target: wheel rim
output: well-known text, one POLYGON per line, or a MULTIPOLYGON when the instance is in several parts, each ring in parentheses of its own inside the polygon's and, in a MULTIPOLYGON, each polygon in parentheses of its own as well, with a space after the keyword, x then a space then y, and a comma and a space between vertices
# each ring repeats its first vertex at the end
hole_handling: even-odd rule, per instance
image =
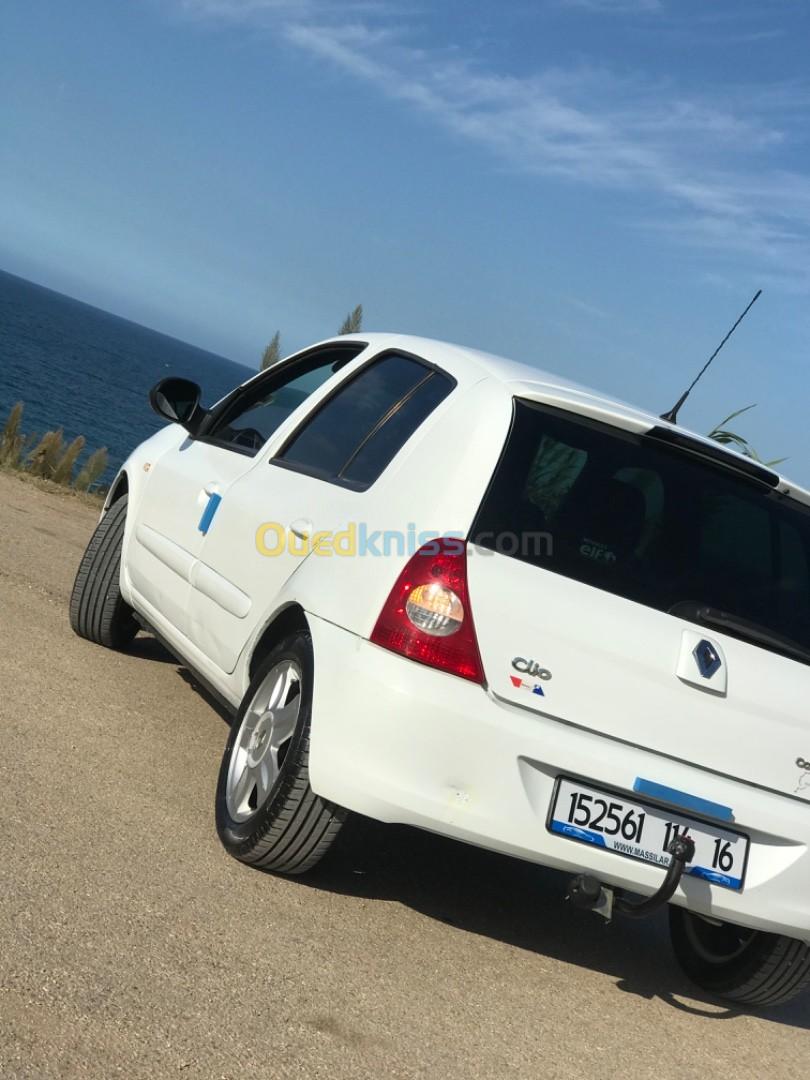
POLYGON ((758 931, 726 923, 714 923, 686 911, 683 912, 685 933, 692 950, 706 963, 717 965, 727 964, 742 955, 751 945, 758 935, 758 931))
POLYGON ((226 803, 229 814, 234 821, 245 821, 256 813, 266 801, 280 772, 288 744, 295 730, 301 706, 301 669, 294 660, 285 660, 274 665, 260 685, 245 713, 233 746, 226 785, 226 803))

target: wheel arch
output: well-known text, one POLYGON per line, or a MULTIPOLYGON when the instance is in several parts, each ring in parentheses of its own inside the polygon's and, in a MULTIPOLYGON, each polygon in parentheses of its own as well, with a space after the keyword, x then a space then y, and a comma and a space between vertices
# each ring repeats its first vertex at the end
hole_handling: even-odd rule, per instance
POLYGON ((104 503, 104 514, 118 501, 123 497, 129 494, 129 477, 126 470, 122 469, 114 481, 109 490, 104 503))
POLYGON ((297 631, 309 631, 309 626, 304 609, 297 602, 290 602, 275 613, 259 635, 251 651, 247 667, 247 676, 248 682, 252 680, 259 665, 275 645, 291 634, 297 631))

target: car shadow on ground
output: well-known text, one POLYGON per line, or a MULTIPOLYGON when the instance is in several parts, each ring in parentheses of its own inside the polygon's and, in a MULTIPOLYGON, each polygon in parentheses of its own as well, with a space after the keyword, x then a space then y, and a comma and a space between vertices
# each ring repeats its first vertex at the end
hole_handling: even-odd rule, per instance
POLYGON ((178 674, 190 688, 206 701, 206 702, 229 727, 232 722, 234 714, 221 699, 198 680, 196 676, 185 667, 178 666, 178 674))
POLYGON ((207 687, 166 648, 161 641, 149 634, 139 633, 133 640, 126 650, 129 655, 159 663, 165 663, 175 665, 178 674, 188 687, 196 693, 230 726, 233 715, 224 702, 207 687))
POLYGON ((749 1012, 773 1022, 810 1029, 810 1011, 805 998, 776 1009, 742 1009, 726 1006, 704 995, 682 974, 671 953, 665 911, 643 920, 618 918, 608 925, 600 917, 564 902, 567 875, 404 826, 388 826, 354 815, 346 825, 335 848, 319 867, 298 881, 312 888, 363 898, 401 902, 419 913, 471 933, 483 935, 516 947, 607 974, 616 979, 616 990, 647 999, 659 998, 672 1008, 719 1022, 749 1012))
POLYGON ((177 661, 157 639, 143 633, 139 633, 126 649, 127 654, 142 659, 163 663, 177 664, 177 661))
MULTIPOLYGON (((810 1008, 806 997, 774 1009, 735 1008, 713 1000, 693 985, 678 968, 670 948, 665 911, 639 921, 619 917, 608 925, 598 916, 564 902, 568 877, 563 873, 461 843, 418 829, 381 823, 353 814, 343 829, 334 848, 316 869, 295 881, 309 888, 359 898, 399 902, 431 919, 532 952, 609 975, 616 980, 616 990, 650 1000, 655 998, 680 1011, 718 1022, 750 1013, 768 1021, 810 1030, 810 1008)), ((234 715, 187 669, 180 664, 156 639, 139 635, 129 650, 145 658, 173 664, 190 689, 201 696, 228 726, 234 715)))

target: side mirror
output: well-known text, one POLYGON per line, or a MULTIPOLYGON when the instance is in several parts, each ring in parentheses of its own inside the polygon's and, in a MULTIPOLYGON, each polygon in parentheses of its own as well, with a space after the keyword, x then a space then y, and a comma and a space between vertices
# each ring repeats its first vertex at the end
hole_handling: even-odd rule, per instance
POLYGON ((181 425, 192 435, 196 434, 206 413, 200 404, 201 388, 193 381, 178 377, 169 377, 161 380, 150 390, 149 398, 151 407, 162 418, 181 425))

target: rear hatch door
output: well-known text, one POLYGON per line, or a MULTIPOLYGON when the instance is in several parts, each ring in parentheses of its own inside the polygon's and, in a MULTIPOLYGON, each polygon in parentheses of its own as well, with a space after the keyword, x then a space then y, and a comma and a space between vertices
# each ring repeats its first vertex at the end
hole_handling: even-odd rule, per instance
POLYGON ((513 430, 470 537, 468 564, 471 604, 487 680, 494 695, 522 707, 772 790, 810 799, 810 772, 796 762, 810 759, 810 665, 810 517, 806 508, 750 477, 658 441, 549 407, 517 400, 513 430), (729 634, 720 612, 733 613, 735 630, 729 634))

